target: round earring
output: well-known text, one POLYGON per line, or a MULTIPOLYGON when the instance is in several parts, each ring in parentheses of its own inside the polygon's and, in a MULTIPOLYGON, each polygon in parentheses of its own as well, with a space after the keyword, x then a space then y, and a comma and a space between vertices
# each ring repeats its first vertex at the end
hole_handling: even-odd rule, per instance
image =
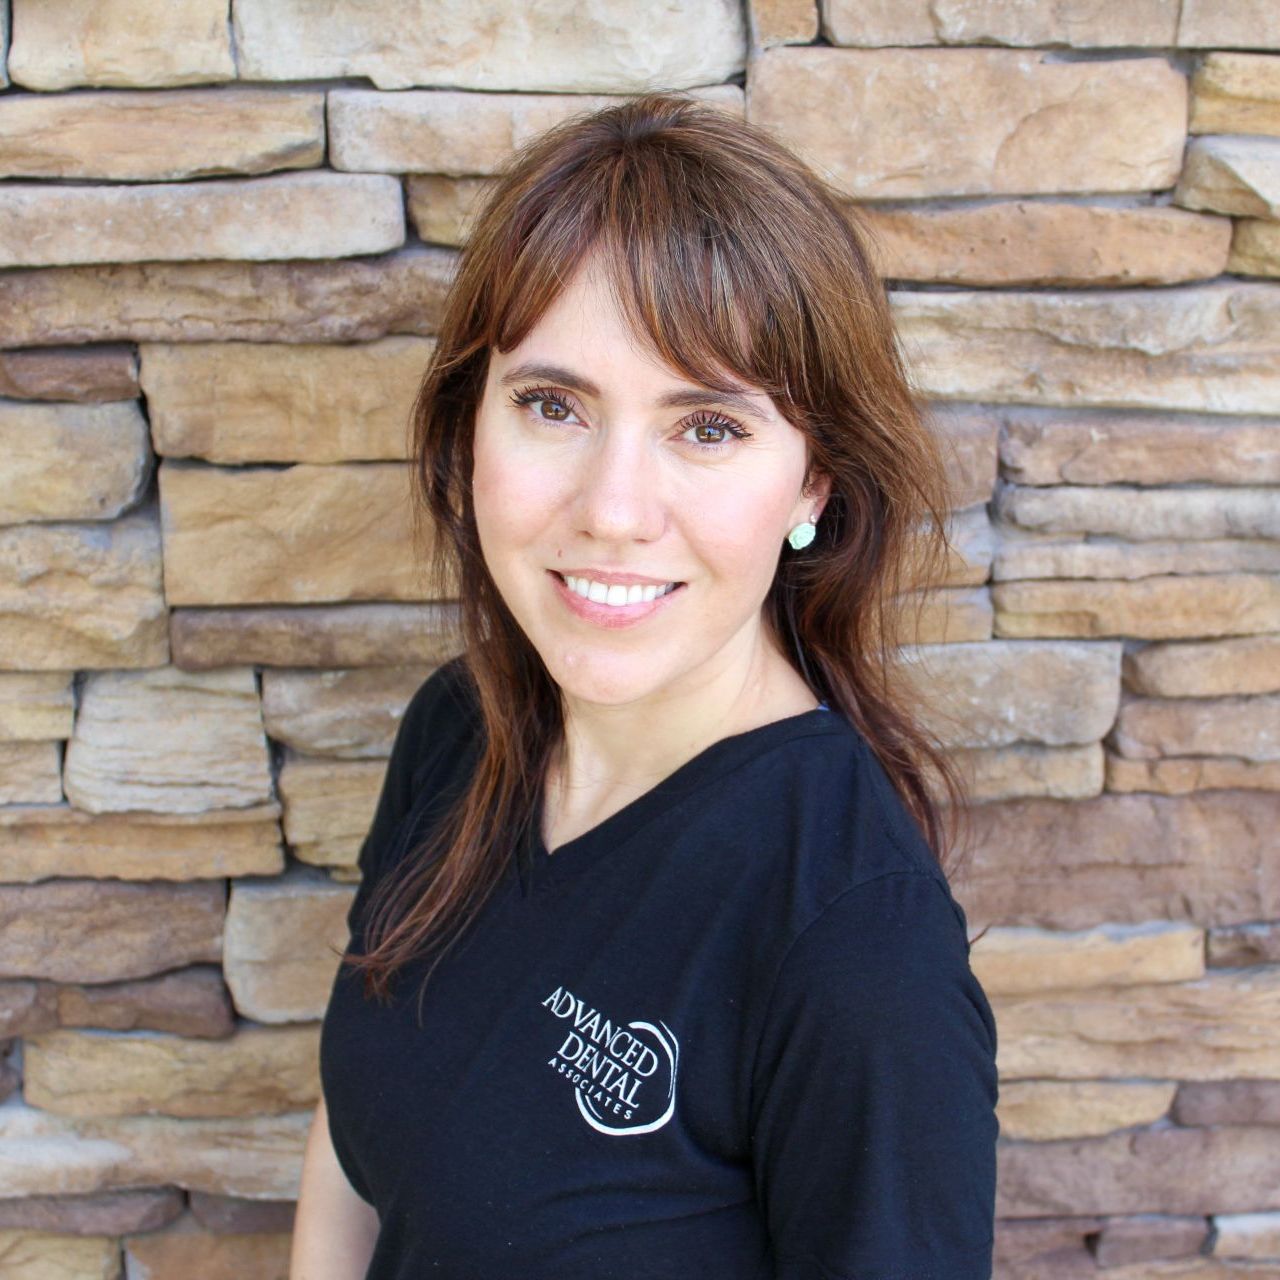
POLYGON ((800 550, 808 546, 814 539, 816 535, 816 525, 813 519, 795 525, 787 535, 787 539, 793 549, 800 550))

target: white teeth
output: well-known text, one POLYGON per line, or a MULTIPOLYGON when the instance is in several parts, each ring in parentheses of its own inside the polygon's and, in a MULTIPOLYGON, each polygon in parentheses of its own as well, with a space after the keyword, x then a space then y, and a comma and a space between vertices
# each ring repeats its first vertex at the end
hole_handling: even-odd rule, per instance
POLYGON ((621 584, 607 584, 596 581, 564 575, 567 585, 579 595, 592 601, 618 607, 652 600, 675 589, 676 583, 669 583, 662 587, 637 584, 628 587, 621 584))

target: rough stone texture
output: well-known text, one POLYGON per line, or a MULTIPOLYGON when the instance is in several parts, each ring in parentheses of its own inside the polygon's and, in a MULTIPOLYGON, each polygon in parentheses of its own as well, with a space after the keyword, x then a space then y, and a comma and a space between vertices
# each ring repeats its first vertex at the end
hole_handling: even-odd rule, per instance
MULTIPOLYGON (((386 93, 370 90, 337 88, 328 92, 329 163, 336 169, 365 173, 407 174, 422 173, 456 176, 493 174, 522 146, 554 124, 628 99, 621 94, 479 94, 439 90, 386 93)), ((717 85, 688 95, 741 119, 746 109, 742 90, 733 85, 717 85)))
POLYGON ((1263 1261, 1274 1261, 1280 1257, 1280 1212, 1264 1212, 1251 1214, 1214 1214, 1215 1235, 1212 1251, 1215 1256, 1226 1257, 1253 1258, 1263 1261))
POLYGON ((1280 50, 1280 14, 1271 0, 1182 0, 1177 37, 1179 46, 1280 50))
POLYGON ((1218 697, 1232 694, 1269 693, 1280 692, 1280 635, 1265 635, 1200 643, 1155 643, 1126 650, 1123 662, 1124 684, 1131 692, 1158 697, 1218 697))
POLYGON ((323 668, 396 666, 410 661, 435 666, 461 651, 456 632, 458 605, 453 602, 419 604, 385 603, 283 607, 176 609, 171 613, 171 639, 175 664, 189 670, 208 669, 242 661, 266 668, 318 667, 323 668))
POLYGON ((753 48, 768 47, 780 44, 809 44, 817 37, 819 30, 819 15, 816 0, 750 0, 747 6, 748 26, 753 48))
POLYGON ((1224 282, 1153 290, 1089 290, 1073 294, 1058 292, 896 291, 892 296, 896 324, 912 359, 913 374, 923 393, 940 399, 979 400, 1073 407, 1131 407, 1238 414, 1280 414, 1280 353, 1273 338, 1280 324, 1280 291, 1267 284, 1224 282))
POLYGON ((929 594, 922 610, 914 596, 906 603, 897 642, 903 645, 950 644, 991 639, 993 615, 989 591, 984 588, 943 588, 929 594))
POLYGON ((146 394, 155 451, 169 457, 197 457, 215 463, 404 460, 411 456, 409 412, 434 346, 430 339, 399 335, 368 343, 343 345, 240 343, 143 344, 140 349, 142 388, 146 394))
POLYGON ((116 1236, 132 1231, 155 1230, 180 1215, 184 1210, 182 1194, 179 1189, 158 1187, 112 1191, 96 1195, 32 1196, 0 1199, 0 1227, 66 1234, 116 1236))
POLYGON ((164 1230, 131 1237, 125 1243, 125 1255, 130 1274, 149 1280, 170 1276, 200 1275, 201 1280, 278 1280, 289 1272, 291 1246, 291 1224, 255 1231, 210 1235, 190 1214, 164 1230))
POLYGON ((1280 219, 1280 138, 1223 135, 1190 139, 1185 162, 1173 195, 1174 201, 1183 207, 1258 218, 1280 219))
POLYGON ((177 260, 328 258, 385 252, 403 244, 405 235, 401 188, 393 178, 377 174, 338 174, 316 171, 204 182, 156 183, 128 186, 57 186, 9 183, 0 186, 0 267, 177 260))
POLYGON ((0 344, 17 346, 110 341, 184 342, 237 340, 248 341, 336 342, 370 340, 391 333, 433 334, 457 255, 453 251, 436 248, 414 248, 358 262, 198 263, 149 263, 0 272, 0 344))
POLYGON ((1013 407, 1000 413, 999 459, 1002 476, 1023 485, 1183 485, 1199 483, 1221 485, 1280 485, 1280 423, 1276 419, 1052 409, 1013 407))
POLYGON ((106 875, 122 880, 198 880, 237 875, 278 873, 285 865, 279 830, 280 805, 274 801, 249 807, 176 814, 134 812, 93 814, 65 805, 33 805, 0 807, 0 880, 11 882, 40 880, 51 876, 70 877, 106 875))
POLYGON ((417 664, 369 669, 275 670, 262 673, 262 713, 267 735, 298 753, 357 759, 389 756, 396 729, 413 694, 436 668, 432 665, 417 664))
POLYGON ((960 769, 973 803, 982 803, 1028 796, 1050 796, 1066 799, 1097 795, 1104 786, 1103 751, 1097 742, 1081 746, 1051 748, 1025 743, 1015 743, 1005 747, 981 749, 950 749, 949 754, 960 769))
POLYGON ((224 972, 238 1013, 262 1023, 299 1022, 323 1018, 340 958, 348 940, 345 919, 353 898, 352 890, 311 873, 297 872, 271 881, 241 882, 231 887, 224 936, 224 972))
POLYGON ((6 461, 0 472, 0 525, 28 522, 114 519, 139 500, 151 476, 151 454, 147 423, 136 400, 95 404, 25 404, 0 401, 0 454, 6 461))
MULTIPOLYGON (((1243 1210, 1270 1207, 1280 1175, 1280 1148, 1273 1131, 1262 1127, 1224 1126, 1204 1129, 1155 1128, 1095 1138, 1048 1143, 1009 1143, 1001 1149, 996 1211, 1002 1217, 1036 1217, 1055 1214, 1209 1214, 1225 1202, 1243 1210)), ((1159 1271, 1121 1267, 1107 1269, 1109 1280, 1133 1280, 1166 1275, 1184 1280, 1229 1280, 1236 1274, 1207 1259, 1186 1259, 1186 1269, 1159 1271)))
POLYGON ((495 179, 481 176, 457 177, 429 174, 415 174, 407 176, 406 185, 408 218, 421 240, 430 244, 461 246, 468 235, 471 222, 484 198, 490 193, 495 179))
POLYGON ((181 1036, 222 1039, 232 1034, 235 1026, 234 1011, 220 970, 215 966, 200 965, 138 981, 95 985, 69 984, 56 989, 57 1021, 61 1027, 88 1027, 122 1031, 146 1029, 181 1036))
POLYGON ((1233 756, 1261 762, 1280 762, 1280 695, 1256 695, 1219 698, 1128 698, 1123 701, 1113 735, 1113 746, 1125 757, 1150 760, 1170 756, 1233 756))
POLYGON ((1168 1113, 1177 1089, 1175 1082, 1085 1081, 1000 1081, 998 1112, 1001 1139, 1044 1141, 1095 1136, 1156 1122, 1168 1113))
POLYGON ((336 11, 318 10, 307 0, 238 0, 232 12, 240 77, 250 80, 368 77, 380 89, 405 89, 417 85, 438 85, 461 89, 633 93, 649 88, 677 89, 722 82, 745 68, 746 32, 741 6, 728 0, 646 12, 642 39, 637 39, 636 12, 623 0, 604 0, 586 10, 569 0, 536 0, 532 4, 503 3, 492 6, 481 23, 467 0, 378 0, 336 11))
POLYGON ((138 396, 137 360, 128 346, 104 346, 94 348, 38 348, 0 352, 0 395, 15 399, 89 402, 129 400, 138 396))
POLYGON ((90 1117, 144 1115, 196 1117, 274 1115, 313 1105, 318 1097, 318 1022, 286 1027, 239 1026, 227 1039, 197 1039, 146 1031, 112 1033, 59 1029, 24 1038, 24 1098, 28 1104, 59 1115, 90 1117))
POLYGON ((1280 57, 1247 53, 1209 52, 1201 61, 1192 77, 1189 132, 1195 134, 1257 134, 1280 135, 1280 57))
POLYGON ((1242 538, 1280 540, 1280 506, 1275 488, 1241 487, 1232 488, 1181 486, 1164 490, 1125 485, 1090 486, 1081 484, 1051 487, 1005 484, 997 495, 994 512, 1000 519, 1036 532, 1098 534, 1133 540, 1242 538))
POLYGON ((990 575, 990 566, 995 544, 992 526, 985 505, 951 515, 947 528, 949 546, 947 567, 943 579, 946 587, 979 586, 986 583, 990 575))
POLYGON ((51 96, 28 95, 0 98, 0 176, 154 182, 227 174, 257 174, 323 165, 325 146, 324 97, 320 92, 246 88, 207 90, 73 92, 51 96))
POLYGON ((825 172, 842 192, 860 199, 916 198, 935 195, 1143 191, 1171 186, 1180 171, 1186 124, 1186 80, 1162 58, 1053 63, 1042 53, 1000 49, 946 50, 852 50, 815 47, 766 50, 755 60, 748 86, 748 114, 825 172))
POLYGON ((120 1250, 116 1240, 92 1236, 62 1236, 22 1230, 0 1230, 0 1265, 7 1274, 17 1277, 34 1276, 72 1277, 76 1280, 116 1280, 119 1275, 120 1250))
POLYGON ((261 1199, 297 1199, 303 1152, 315 1107, 283 1115, 222 1118, 176 1118, 164 1116, 88 1117, 67 1118, 22 1105, 0 1107, 0 1187, 5 1195, 96 1193, 122 1188, 170 1184, 211 1193, 261 1199), (31 1159, 33 1150, 41 1153, 38 1161, 31 1159))
POLYGON ((1000 0, 824 0, 822 32, 833 44, 854 46, 991 44, 1090 47, 1168 46, 1174 44, 1179 6, 1176 0, 1130 0, 1118 6, 1098 5, 1095 0, 1032 0, 1014 6, 1000 0))
POLYGON ((113 982, 149 976, 192 963, 219 962, 226 889, 218 882, 185 885, 120 883, 110 879, 82 879, 0 886, 0 977, 41 978, 59 982, 113 982), (156 920, 164 920, 164 929, 154 928, 156 920))
POLYGON ((1280 1081, 1239 1080, 1223 1082, 1186 1082, 1179 1085, 1171 1117, 1177 1123, 1185 1126, 1236 1125, 1280 1125, 1280 1081))
POLYGON ((1143 1215, 1130 1218, 1116 1217, 1108 1219, 1098 1234, 1095 1254, 1099 1269, 1123 1268, 1132 1269, 1133 1264, 1198 1254, 1208 1237, 1207 1225, 1201 1216, 1143 1215))
POLYGON ((288 1200, 264 1201, 214 1195, 202 1192, 191 1192, 188 1200, 192 1218, 208 1231, 218 1234, 235 1234, 292 1231, 297 1204, 288 1200))
POLYGON ((331 761, 288 757, 279 775, 280 793, 285 806, 284 832, 296 859, 315 866, 353 868, 360 845, 370 827, 386 768, 385 761, 331 761))
POLYGON ((1241 219, 1236 221, 1227 269, 1233 273, 1266 277, 1280 276, 1280 223, 1256 219, 1241 219))
POLYGON ((197 604, 302 603, 346 600, 447 598, 451 591, 434 589, 412 546, 408 466, 390 463, 334 465, 299 464, 285 469, 259 468, 224 469, 167 460, 158 469, 164 543, 165 596, 170 605, 197 604))
POLYGON ((1132 760, 1107 752, 1105 766, 1106 790, 1114 792, 1152 792, 1168 795, 1181 795, 1200 790, 1228 788, 1250 788, 1265 791, 1280 791, 1280 762, 1259 763, 1234 757, 1183 757, 1168 759, 1132 760))
POLYGON ((58 804, 62 799, 59 743, 52 742, 30 742, 0 743, 0 804, 58 804))
POLYGON ((928 707, 917 708, 932 732, 949 746, 990 747, 1028 741, 1055 746, 1097 742, 1113 723, 1119 699, 1120 646, 1110 644, 1019 643, 1006 641, 939 645, 906 653, 903 671, 928 707))
POLYGON ((167 612, 161 584, 161 543, 158 517, 153 505, 109 522, 26 525, 0 530, 0 670, 66 670, 76 668, 124 668, 153 666, 168 661, 167 612))
POLYGON ((1109 636, 1156 640, 1186 639, 1253 634, 1280 630, 1280 574, 1239 573, 1226 575, 1160 576, 1129 582, 1054 581, 1000 582, 992 586, 996 634, 1005 637, 1099 638, 1109 636))
MULTIPOLYGON (((1280 870, 1274 859, 1274 833, 1280 823, 1280 793, 1223 790, 1178 797, 1106 794, 1090 800, 1027 799, 975 807, 972 815, 974 854, 965 866, 964 904, 972 929, 988 923, 1070 929, 1092 928, 1100 921, 1137 924, 1161 920, 1220 926, 1280 918, 1280 870)), ((1218 1013, 1231 1011, 1235 990, 1221 989, 1218 1013)), ((1143 1075, 1143 1071, 1120 1069, 1119 1076, 1143 1075)))
POLYGON ((75 703, 71 672, 14 672, 0 674, 0 741, 43 741, 69 737, 73 724, 75 703))
POLYGON ((12 0, 12 40, 7 63, 13 83, 29 89, 56 90, 78 85, 156 87, 233 80, 237 73, 230 42, 227 0, 57 0, 12 0))
POLYGON ((872 205, 859 209, 862 224, 872 232, 873 257, 879 271, 891 279, 967 285, 1120 285, 1165 284, 1216 277, 1225 270, 1233 232, 1230 220, 1172 208, 1116 208, 1047 201, 1001 201, 970 207, 885 208, 872 205))
POLYGON ((998 475, 998 446, 1000 419, 996 413, 985 407, 940 403, 927 405, 929 424, 940 442, 949 481, 949 502, 955 510, 989 502, 996 490, 998 475))
POLYGON ((1156 921, 1134 926, 1101 925, 1077 932, 1051 931, 1024 927, 994 928, 971 946, 970 965, 989 996, 1022 996, 1061 989, 1132 986, 1147 983, 1170 983, 1196 980, 1205 976, 1205 930, 1186 924, 1156 921))

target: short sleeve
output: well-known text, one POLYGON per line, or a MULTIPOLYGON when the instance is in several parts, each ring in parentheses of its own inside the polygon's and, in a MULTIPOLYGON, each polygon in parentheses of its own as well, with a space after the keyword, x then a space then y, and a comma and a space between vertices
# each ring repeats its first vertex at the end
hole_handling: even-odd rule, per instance
POLYGON ((969 967, 965 917, 940 875, 907 870, 883 874, 843 892, 795 941, 784 958, 768 1002, 752 1080, 752 1157, 755 1179, 775 1262, 774 1280, 989 1280, 992 1268, 997 1136, 996 1025, 984 992, 969 967))

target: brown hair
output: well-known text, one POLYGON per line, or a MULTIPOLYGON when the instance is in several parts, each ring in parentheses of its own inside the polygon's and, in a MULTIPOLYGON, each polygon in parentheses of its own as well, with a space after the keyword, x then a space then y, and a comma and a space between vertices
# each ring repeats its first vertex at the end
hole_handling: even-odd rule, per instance
POLYGON ((365 955, 347 958, 381 997, 399 967, 459 936, 500 877, 513 842, 526 834, 549 758, 564 729, 558 688, 499 595, 481 554, 470 491, 474 421, 487 376, 490 347, 506 353, 522 341, 588 254, 600 250, 623 313, 666 362, 695 382, 726 390, 722 368, 771 396, 780 413, 809 438, 809 477, 824 471, 833 482, 814 541, 802 553, 785 549, 764 606, 765 621, 813 692, 851 720, 875 753, 945 872, 952 861, 939 810, 966 811, 962 779, 919 722, 920 688, 906 689, 896 670, 898 646, 913 639, 905 614, 943 574, 950 549, 946 533, 948 483, 938 440, 908 383, 884 288, 867 254, 867 233, 838 193, 768 132, 688 94, 652 92, 561 122, 516 152, 474 220, 448 295, 437 341, 412 410, 415 534, 437 583, 451 583, 460 596, 456 642, 482 719, 484 739, 473 778, 431 839, 378 884, 370 901, 365 955), (946 791, 945 803, 931 795, 931 772, 946 791))

